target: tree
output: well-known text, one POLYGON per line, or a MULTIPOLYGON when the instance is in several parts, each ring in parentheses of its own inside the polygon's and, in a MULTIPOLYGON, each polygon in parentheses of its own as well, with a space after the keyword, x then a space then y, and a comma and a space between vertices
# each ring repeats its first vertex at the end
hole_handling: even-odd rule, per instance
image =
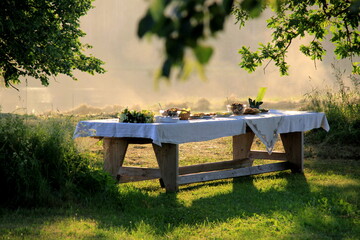
POLYGON ((74 70, 80 70, 91 74, 104 72, 102 61, 90 55, 88 57, 83 51, 92 47, 79 41, 86 34, 80 30, 80 25, 79 18, 87 13, 88 10, 92 8, 91 4, 93 0, 64 0, 60 1, 54 0, 0 0, 0 78, 2 77, 7 87, 20 83, 20 76, 29 76, 40 80, 43 85, 47 86, 49 83, 49 78, 62 74, 68 75, 75 80, 74 70))
MULTIPOLYGON (((360 55, 360 34, 359 27, 360 17, 359 13, 360 1, 340 0, 334 1, 318 0, 320 1, 308 0, 300 1, 284 1, 278 7, 275 15, 269 19, 267 27, 273 30, 271 42, 265 44, 261 43, 258 51, 250 51, 248 47, 243 46, 239 51, 242 56, 241 67, 252 72, 266 60, 274 61, 276 66, 279 67, 281 75, 288 75, 288 66, 286 62, 286 54, 294 39, 309 36, 313 39, 306 45, 301 45, 299 50, 305 55, 309 57, 313 60, 322 60, 326 50, 322 44, 323 40, 329 37, 329 41, 335 45, 334 52, 339 59, 349 58, 352 62, 352 72, 356 74, 360 74, 360 62, 354 62, 353 58, 360 55)), ((239 21, 243 21, 247 18, 235 7, 234 14, 239 21)))
POLYGON ((138 36, 141 38, 147 35, 154 35, 164 40, 164 54, 165 58, 161 70, 161 77, 170 78, 172 68, 178 68, 180 75, 188 75, 187 58, 190 52, 199 64, 206 65, 209 61, 213 52, 213 47, 204 45, 204 40, 215 35, 223 29, 225 20, 230 14, 234 14, 240 26, 244 26, 248 19, 259 16, 264 9, 271 8, 275 15, 268 20, 268 28, 273 30, 273 38, 270 43, 260 44, 258 51, 252 51, 244 45, 239 51, 242 56, 240 67, 252 72, 266 60, 274 61, 282 75, 286 75, 289 67, 286 62, 286 53, 294 39, 309 36, 313 37, 309 44, 300 46, 300 51, 314 60, 321 60, 326 51, 321 43, 327 36, 335 46, 334 52, 339 59, 350 58, 352 62, 352 73, 360 74, 360 63, 353 61, 360 53, 360 34, 359 30, 360 12, 360 0, 243 0, 239 1, 233 0, 153 0, 144 16, 139 23, 138 36))

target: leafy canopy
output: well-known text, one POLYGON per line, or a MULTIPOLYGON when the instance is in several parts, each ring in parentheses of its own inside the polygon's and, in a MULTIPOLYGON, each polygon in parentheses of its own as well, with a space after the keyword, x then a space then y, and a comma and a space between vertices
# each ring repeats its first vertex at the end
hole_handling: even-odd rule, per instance
POLYGON ((152 0, 145 15, 140 21, 138 27, 138 36, 141 38, 147 35, 154 35, 164 40, 164 54, 165 58, 161 70, 161 76, 169 77, 173 66, 180 68, 184 75, 187 75, 189 65, 185 63, 186 55, 192 55, 200 65, 204 65, 208 63, 213 53, 212 47, 206 45, 202 42, 207 38, 213 36, 219 31, 223 29, 225 19, 232 11, 233 0, 210 1, 202 0, 190 0, 186 1, 178 0, 152 0))
MULTIPOLYGON (((299 50, 305 55, 309 57, 313 60, 322 60, 326 50, 321 42, 326 39, 333 43, 335 55, 340 59, 350 58, 352 62, 352 72, 356 74, 360 74, 360 63, 353 61, 355 57, 360 55, 360 34, 359 27, 360 17, 359 13, 360 1, 340 0, 334 1, 318 0, 299 0, 297 1, 282 1, 276 10, 276 14, 267 21, 268 23, 267 27, 272 30, 272 41, 268 43, 261 43, 257 51, 250 51, 248 47, 243 46, 239 51, 242 56, 241 67, 252 72, 266 60, 274 61, 276 66, 279 68, 281 75, 288 75, 288 66, 286 62, 286 54, 290 46, 294 39, 309 36, 311 39, 308 44, 301 45, 299 50)), ((240 22, 245 21, 247 18, 236 6, 233 13, 240 22)))
MULTIPOLYGON (((257 51, 250 51, 249 47, 244 46, 238 51, 242 56, 240 66, 250 72, 254 71, 266 60, 274 61, 283 76, 288 73, 288 66, 286 62, 286 53, 293 40, 299 37, 312 36, 312 39, 308 45, 302 45, 300 51, 314 60, 321 60, 326 51, 321 42, 327 37, 335 46, 334 52, 340 59, 347 58, 353 59, 354 57, 359 56, 360 50, 359 22, 360 0, 233 0, 152 0, 144 16, 139 23, 137 35, 141 38, 147 35, 156 36, 164 41, 164 59, 161 70, 161 77, 170 78, 172 68, 179 68, 180 75, 188 75, 186 58, 191 54, 200 65, 207 65, 213 53, 212 47, 204 45, 204 40, 215 35, 223 29, 226 18, 233 13, 240 27, 245 25, 246 21, 250 18, 258 17, 264 9, 269 8, 274 11, 274 16, 268 20, 268 28, 273 30, 273 38, 271 42, 261 45, 257 51)), ((360 63, 352 61, 353 73, 360 74, 360 63)))
POLYGON ((20 82, 20 76, 29 76, 40 80, 43 85, 47 86, 49 83, 49 77, 61 74, 65 74, 76 80, 73 73, 75 69, 92 74, 104 72, 102 61, 92 56, 86 56, 84 50, 92 47, 79 41, 86 34, 80 30, 80 25, 79 18, 87 13, 88 10, 92 8, 92 0, 0 0, 0 78, 3 78, 7 87, 20 82))

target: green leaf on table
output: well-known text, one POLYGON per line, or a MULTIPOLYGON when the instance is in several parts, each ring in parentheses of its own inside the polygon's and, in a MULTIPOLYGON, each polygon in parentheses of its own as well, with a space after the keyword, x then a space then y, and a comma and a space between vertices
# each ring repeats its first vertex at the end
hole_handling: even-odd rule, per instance
POLYGON ((265 94, 267 89, 266 87, 261 87, 258 92, 258 94, 255 100, 257 102, 261 102, 264 97, 265 94))

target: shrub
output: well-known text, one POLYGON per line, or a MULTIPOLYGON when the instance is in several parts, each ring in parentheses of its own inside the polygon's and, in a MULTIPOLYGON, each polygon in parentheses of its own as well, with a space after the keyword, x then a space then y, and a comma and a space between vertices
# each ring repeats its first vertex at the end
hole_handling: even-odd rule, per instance
POLYGON ((41 120, 33 118, 10 115, 3 115, 0 118, 0 184, 2 191, 2 196, 0 203, 3 206, 12 207, 51 206, 61 204, 67 201, 79 199, 85 195, 93 194, 95 192, 113 192, 116 190, 111 177, 100 170, 92 169, 89 164, 89 157, 83 154, 77 152, 72 136, 74 128, 72 124, 68 121, 52 119, 41 120))
POLYGON ((200 111, 209 111, 210 109, 210 105, 211 105, 210 101, 205 98, 200 98, 202 99, 199 99, 193 108, 193 110, 200 111))
POLYGON ((359 76, 350 76, 350 86, 346 85, 343 76, 345 72, 338 69, 333 65, 332 66, 334 70, 334 75, 336 80, 337 88, 321 90, 316 89, 306 95, 307 103, 305 110, 308 110, 321 112, 325 112, 331 129, 330 129, 329 133, 322 131, 312 131, 308 136, 308 140, 309 140, 315 143, 335 144, 359 146, 360 144, 360 92, 359 85, 360 81, 359 76))

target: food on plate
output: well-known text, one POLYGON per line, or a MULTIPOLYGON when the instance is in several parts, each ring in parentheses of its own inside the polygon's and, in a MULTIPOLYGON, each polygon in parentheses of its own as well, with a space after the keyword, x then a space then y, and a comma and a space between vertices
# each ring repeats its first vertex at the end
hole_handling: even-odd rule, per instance
POLYGON ((181 109, 177 108, 173 107, 175 108, 170 108, 166 110, 162 111, 160 111, 162 114, 162 116, 177 117, 178 117, 179 113, 181 109))
POLYGON ((244 113, 245 114, 255 114, 260 113, 260 110, 257 108, 245 108, 244 113))
POLYGON ((206 114, 202 113, 194 113, 190 115, 189 119, 199 119, 204 118, 202 117, 206 114))
POLYGON ((179 119, 180 118, 174 117, 170 117, 166 116, 168 117, 159 117, 156 122, 163 123, 176 123, 179 119))
POLYGON ((192 116, 191 114, 189 119, 211 119, 215 117, 216 115, 216 113, 206 113, 200 112, 198 113, 193 113, 192 116))
POLYGON ((230 112, 217 112, 215 113, 216 117, 227 117, 231 116, 232 113, 230 112))
POLYGON ((195 113, 191 116, 196 117, 201 117, 205 115, 205 113, 195 113))
POLYGON ((180 120, 188 120, 190 117, 191 112, 190 109, 181 109, 180 112, 179 116, 180 120))
POLYGON ((189 108, 185 109, 186 108, 181 108, 173 107, 166 110, 160 110, 161 115, 164 117, 177 117, 181 120, 185 120, 189 119, 190 115, 191 112, 189 108))

